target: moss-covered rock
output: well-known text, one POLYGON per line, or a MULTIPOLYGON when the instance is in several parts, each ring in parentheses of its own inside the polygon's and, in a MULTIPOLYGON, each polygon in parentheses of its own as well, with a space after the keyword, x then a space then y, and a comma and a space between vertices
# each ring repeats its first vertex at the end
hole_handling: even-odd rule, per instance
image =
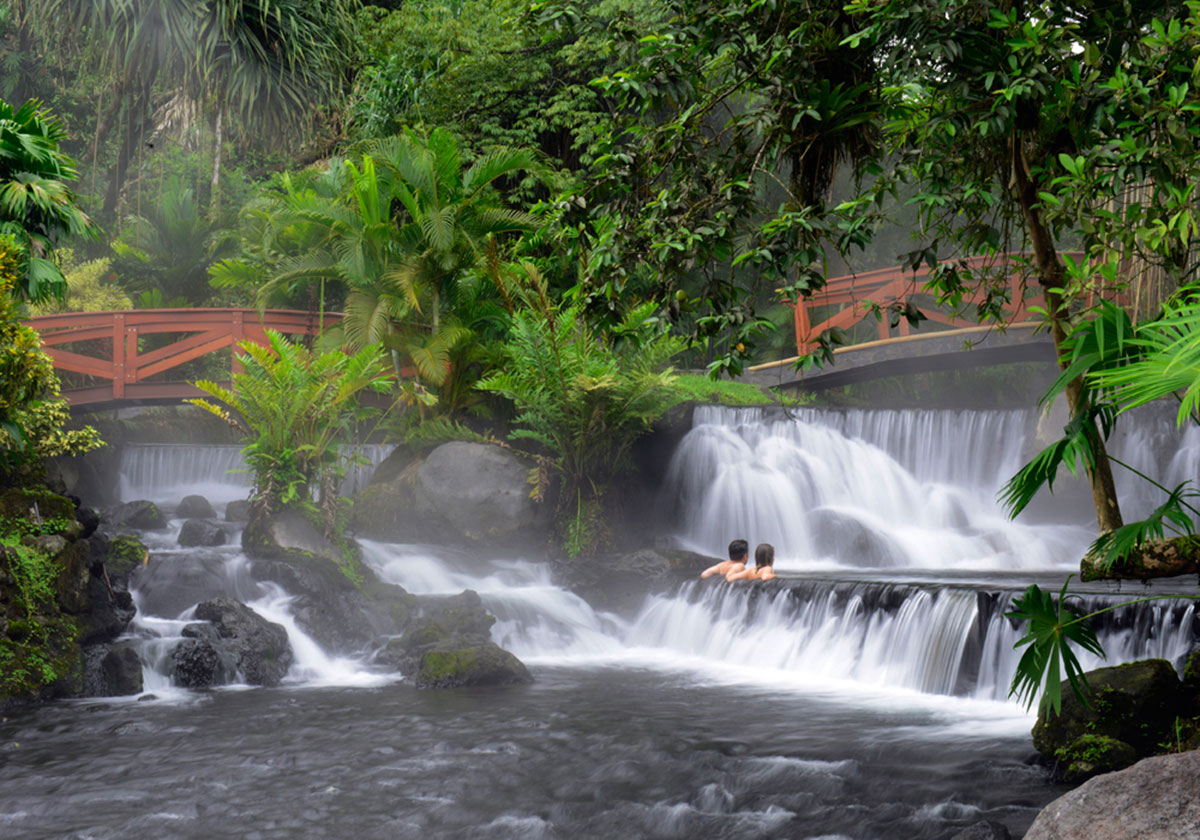
POLYGON ((425 689, 439 689, 486 685, 511 685, 531 682, 532 678, 525 666, 511 653, 490 642, 485 642, 454 648, 437 647, 422 654, 417 669, 412 676, 417 687, 425 689))
POLYGON ((448 597, 428 597, 421 599, 422 615, 412 620, 401 638, 381 651, 377 661, 400 667, 419 689, 434 689, 486 685, 505 685, 531 682, 532 676, 516 656, 494 644, 488 635, 495 618, 486 612, 477 593, 468 589, 459 595, 448 597))
POLYGON ((1137 759, 1137 754, 1133 747, 1127 743, 1107 736, 1086 734, 1056 751, 1055 756, 1059 763, 1059 773, 1064 782, 1077 783, 1099 774, 1119 770, 1132 765, 1137 759))
POLYGON ((1108 567, 1104 567, 1097 556, 1089 554, 1081 561, 1081 580, 1088 581, 1107 579, 1136 579, 1141 580, 1197 573, 1200 569, 1200 536, 1178 536, 1168 539, 1149 540, 1126 557, 1108 567))
POLYGON ((31 523, 53 521, 69 522, 75 520, 75 504, 69 499, 44 489, 8 488, 0 491, 0 521, 11 523, 26 521, 31 523))
POLYGON ((105 525, 112 529, 155 530, 160 530, 166 528, 166 519, 154 502, 147 500, 135 500, 118 505, 108 511, 104 521, 105 525))
POLYGON ((1164 659, 1151 659, 1087 672, 1086 676, 1091 692, 1089 708, 1079 701, 1066 681, 1062 685, 1062 711, 1057 717, 1044 706, 1032 731, 1034 747, 1048 758, 1055 758, 1058 751, 1069 746, 1085 735, 1103 736, 1130 744, 1138 756, 1151 755, 1166 738, 1184 703, 1184 690, 1172 665, 1164 659))
POLYGON ((147 562, 149 555, 149 551, 141 541, 131 536, 119 536, 112 539, 110 550, 106 564, 110 576, 115 575, 127 576, 135 569, 147 562))

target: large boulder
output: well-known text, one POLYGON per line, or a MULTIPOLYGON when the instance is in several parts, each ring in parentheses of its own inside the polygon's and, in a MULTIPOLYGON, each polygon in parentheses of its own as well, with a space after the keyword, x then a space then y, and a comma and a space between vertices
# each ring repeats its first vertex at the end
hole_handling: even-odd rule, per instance
POLYGON ((236 653, 212 624, 195 623, 184 626, 182 633, 184 638, 171 652, 171 674, 176 685, 188 688, 204 688, 231 683, 237 679, 238 663, 236 653))
POLYGON ((299 512, 294 510, 285 510, 269 516, 252 519, 242 533, 242 547, 248 556, 257 559, 320 558, 338 564, 345 560, 341 552, 299 512))
POLYGON ((298 556, 297 557, 254 560, 251 571, 256 580, 278 583, 291 597, 290 609, 298 625, 327 651, 337 654, 354 654, 369 648, 381 637, 396 636, 403 632, 415 608, 415 598, 400 586, 380 581, 371 569, 360 564, 352 568, 326 558, 298 556))
POLYGON ((1127 769, 1098 776, 1047 805, 1037 817, 1025 836, 1025 840, 1178 840, 1200 837, 1200 752, 1191 752, 1147 758, 1127 769))
POLYGON ((435 689, 487 685, 509 685, 532 682, 532 677, 517 657, 493 643, 488 634, 495 618, 486 612, 477 593, 468 589, 458 596, 421 599, 422 615, 412 620, 404 635, 380 652, 379 662, 398 664, 419 689, 435 689))
POLYGON ((414 463, 387 482, 371 484, 355 501, 353 528, 362 535, 382 540, 468 544, 515 550, 528 550, 545 546, 550 513, 532 498, 528 481, 531 464, 511 452, 495 445, 452 441, 435 448, 421 463, 414 463))
POLYGON ((232 500, 226 505, 225 512, 225 520, 231 522, 245 522, 249 521, 251 512, 251 502, 247 499, 232 500))
POLYGON ((175 617, 200 602, 229 594, 227 571, 227 558, 215 552, 198 551, 184 555, 169 554, 157 555, 149 564, 136 566, 130 577, 131 584, 139 592, 139 601, 147 614, 175 617))
POLYGON ((219 598, 197 604, 194 617, 212 624, 228 652, 235 658, 237 672, 249 684, 271 686, 280 684, 292 663, 293 655, 286 631, 282 625, 268 621, 240 602, 227 598, 219 598))
POLYGON ((212 523, 199 519, 188 519, 181 527, 177 541, 180 546, 189 547, 195 547, 199 546, 208 547, 223 545, 227 542, 227 537, 223 529, 212 523))
POLYGON ((188 495, 181 500, 175 512, 175 517, 183 519, 211 519, 216 517, 216 513, 209 501, 203 495, 188 495))
POLYGON ((83 696, 102 697, 124 696, 142 693, 143 687, 142 665, 136 651, 127 645, 100 644, 86 648, 84 657, 83 696))
POLYGON ((117 505, 109 510, 103 521, 106 528, 115 531, 123 529, 144 530, 157 530, 164 529, 167 525, 165 518, 157 506, 153 502, 146 500, 136 500, 117 505))
POLYGON ((397 635, 403 632, 416 601, 402 587, 380 581, 371 569, 362 563, 352 543, 339 550, 300 514, 287 510, 267 518, 252 520, 243 533, 243 547, 254 560, 251 571, 256 580, 277 582, 293 597, 291 608, 297 623, 324 648, 336 653, 355 653, 367 647, 379 637, 397 635))
POLYGON ((1033 729, 1033 746, 1047 758, 1060 758, 1059 751, 1070 747, 1084 735, 1102 736, 1129 744, 1139 757, 1154 753, 1158 744, 1165 740, 1184 701, 1184 690, 1172 665, 1164 659, 1151 659, 1090 671, 1085 675, 1092 694, 1089 708, 1079 701, 1066 680, 1062 684, 1062 713, 1056 716, 1043 705, 1033 729))

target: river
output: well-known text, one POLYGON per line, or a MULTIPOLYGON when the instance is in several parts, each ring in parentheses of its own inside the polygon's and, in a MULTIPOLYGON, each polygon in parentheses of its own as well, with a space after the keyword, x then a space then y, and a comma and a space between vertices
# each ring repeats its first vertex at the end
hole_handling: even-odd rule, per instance
MULTIPOLYGON (((63 702, 11 715, 0 723, 0 838, 319 838, 850 838, 854 840, 942 840, 980 819, 997 820, 1019 837, 1043 805, 1063 792, 1032 759, 1030 714, 1006 698, 1018 634, 1003 614, 1015 593, 1032 581, 1060 585, 1089 539, 1086 506, 1068 496, 1010 523, 994 503, 995 491, 1033 446, 1038 424, 1030 412, 838 411, 807 409, 787 415, 703 408, 673 457, 661 498, 662 527, 685 546, 718 555, 735 535, 776 544, 783 584, 770 588, 699 580, 651 597, 627 616, 600 612, 552 582, 545 566, 517 557, 470 556, 438 547, 364 542, 364 558, 384 578, 419 594, 476 589, 498 619, 492 637, 526 661, 537 681, 521 687, 421 692, 358 661, 329 656, 291 622, 286 591, 252 583, 239 548, 179 549, 173 545, 179 524, 148 537, 156 563, 172 563, 197 591, 233 593, 288 630, 297 660, 283 686, 192 692, 172 686, 161 664, 195 599, 134 584, 140 613, 129 631, 141 647, 147 691, 141 698, 63 702)), ((216 505, 246 494, 230 447, 142 447, 126 450, 121 494, 172 504, 187 492, 204 491, 216 505)), ((1193 608, 1177 603, 1116 613, 1098 628, 1113 663, 1154 655, 1179 660, 1198 638, 1193 608)), ((1168 474, 1193 472, 1200 441, 1177 440, 1149 419, 1124 444, 1127 457, 1168 474)), ((1087 603, 1108 603, 1119 594, 1104 586, 1082 588, 1087 603)))

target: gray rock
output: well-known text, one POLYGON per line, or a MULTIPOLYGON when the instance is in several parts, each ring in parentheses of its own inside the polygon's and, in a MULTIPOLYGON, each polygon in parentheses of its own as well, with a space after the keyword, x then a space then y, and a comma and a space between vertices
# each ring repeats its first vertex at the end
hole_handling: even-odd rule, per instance
POLYGON ((380 637, 395 636, 402 633, 415 609, 416 599, 401 587, 380 581, 371 569, 360 564, 357 568, 357 582, 351 580, 343 570, 342 563, 319 557, 296 556, 283 558, 254 560, 251 571, 256 580, 277 582, 292 596, 291 609, 297 624, 326 650, 338 654, 353 654, 370 648, 380 637))
POLYGON ((1011 835, 1007 827, 1000 823, 990 820, 980 820, 951 837, 950 840, 1011 840, 1011 835))
POLYGON ((403 635, 382 651, 378 661, 397 663, 419 689, 454 688, 483 685, 506 685, 532 682, 532 677, 519 659, 490 640, 488 634, 495 618, 486 612, 477 593, 468 589, 458 596, 420 599, 424 615, 413 620, 403 635))
POLYGON ((223 545, 227 542, 227 537, 224 531, 216 525, 201 519, 189 519, 182 524, 178 539, 178 544, 187 547, 203 546, 208 547, 223 545))
POLYGON ((227 598, 219 598, 197 604, 195 618, 210 622, 231 655, 236 658, 236 669, 248 684, 273 686, 280 683, 294 659, 284 626, 266 620, 244 604, 227 598))
POLYGON ((1062 713, 1055 717, 1043 706, 1033 729, 1033 746, 1046 757, 1055 758, 1057 752, 1086 734, 1105 736, 1131 745, 1140 757, 1155 752, 1158 743, 1166 738, 1184 699, 1183 687, 1172 665, 1164 659, 1151 659, 1086 672, 1087 682, 1093 694, 1090 709, 1078 701, 1068 682, 1062 681, 1062 713))
POLYGON ((1026 840, 1181 840, 1200 837, 1200 752, 1191 752, 1147 758, 1125 770, 1098 776, 1046 806, 1025 835, 1026 840))
POLYGON ((84 656, 83 696, 106 697, 139 694, 143 689, 143 678, 141 661, 134 649, 126 645, 114 645, 102 644, 85 648, 84 656))
POLYGON ((189 519, 208 519, 215 518, 216 514, 210 502, 203 495, 188 495, 181 500, 175 512, 176 518, 189 519))
POLYGON ((245 499, 231 501, 227 504, 225 510, 225 520, 231 522, 247 522, 250 518, 250 511, 251 505, 249 500, 245 499))
POLYGON ((166 521, 159 509, 153 502, 146 500, 137 500, 118 505, 110 510, 104 520, 106 526, 113 529, 158 530, 166 527, 166 521))
POLYGON ((432 451, 419 469, 419 478, 433 505, 458 532, 476 543, 508 538, 537 527, 540 521, 538 505, 531 499, 528 478, 532 464, 499 447, 485 444, 449 441, 432 451))
POLYGON ((286 510, 267 518, 251 521, 243 532, 242 547, 249 557, 268 559, 314 557, 324 559, 336 564, 343 562, 343 555, 309 521, 296 511, 286 510))
POLYGON ((498 446, 452 441, 435 448, 421 464, 408 467, 387 483, 374 483, 356 498, 353 527, 361 534, 380 539, 483 545, 493 548, 528 550, 545 546, 550 512, 531 498, 528 480, 531 464, 498 446))
POLYGON ((188 688, 204 688, 231 683, 237 679, 237 655, 224 641, 215 627, 206 623, 193 623, 185 626, 181 634, 185 637, 172 651, 172 675, 176 684, 188 688))
POLYGON ((201 601, 224 596, 227 592, 227 559, 214 552, 197 552, 184 555, 160 555, 153 558, 148 565, 136 565, 129 576, 130 585, 138 591, 140 603, 147 614, 174 617, 201 601))
POLYGON ((706 568, 719 562, 719 558, 710 557, 687 551, 661 548, 644 548, 637 551, 593 557, 572 559, 562 558, 555 561, 554 574, 557 582, 571 589, 595 607, 624 612, 635 610, 644 602, 647 592, 666 588, 681 580, 697 576, 706 568))
POLYGON ((57 534, 46 534, 44 535, 28 537, 23 540, 24 544, 46 555, 51 556, 57 555, 65 549, 68 543, 67 539, 57 534))

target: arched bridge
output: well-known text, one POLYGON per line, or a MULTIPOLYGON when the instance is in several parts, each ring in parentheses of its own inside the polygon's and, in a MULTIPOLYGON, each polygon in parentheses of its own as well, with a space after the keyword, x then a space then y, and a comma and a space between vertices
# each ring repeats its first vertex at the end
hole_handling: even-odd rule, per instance
POLYGON ((964 296, 958 311, 941 309, 926 288, 931 267, 896 267, 829 279, 822 290, 793 306, 797 356, 748 368, 741 378, 759 385, 825 388, 896 375, 1024 361, 1055 361, 1054 347, 1047 332, 1039 329, 1044 301, 1040 288, 1027 284, 1028 262, 1023 254, 1006 254, 960 260, 965 270, 990 277, 993 292, 1007 292, 1003 325, 983 326, 962 311, 971 312, 984 301, 986 292, 979 288, 964 296), (851 330, 889 307, 902 308, 912 302, 928 318, 916 330, 903 318, 892 328, 886 310, 875 326, 875 337, 834 350, 834 364, 797 372, 796 361, 817 349, 819 336, 829 329, 851 330))
MULTIPOLYGON (((186 381, 200 376, 169 378, 169 372, 189 362, 234 346, 244 339, 266 344, 266 328, 289 334, 316 335, 321 325, 315 312, 237 308, 200 308, 62 313, 31 318, 26 323, 38 331, 57 371, 91 378, 85 383, 64 383, 63 395, 74 409, 95 410, 123 405, 167 404, 202 395, 200 391, 186 381)), ((342 318, 342 314, 326 313, 322 320, 325 326, 342 318)), ((230 374, 239 370, 238 353, 231 353, 230 374)), ((203 378, 226 379, 216 372, 207 372, 203 378)))

